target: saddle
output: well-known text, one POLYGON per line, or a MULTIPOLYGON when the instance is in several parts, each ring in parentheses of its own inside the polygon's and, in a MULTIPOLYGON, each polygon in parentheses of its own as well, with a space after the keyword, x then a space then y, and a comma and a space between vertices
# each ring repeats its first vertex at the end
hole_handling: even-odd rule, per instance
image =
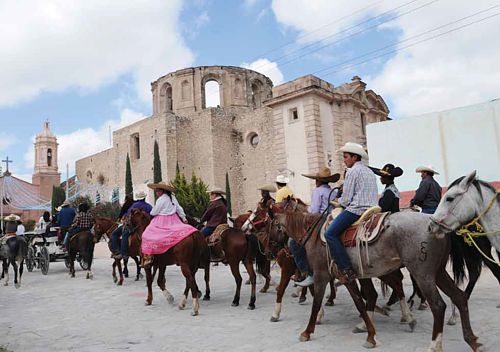
POLYGON ((217 226, 214 231, 208 238, 208 242, 209 246, 213 246, 220 242, 222 235, 224 231, 230 228, 228 224, 221 224, 217 226))
POLYGON ((1 245, 5 245, 9 239, 17 236, 16 233, 10 233, 6 234, 4 236, 0 237, 0 243, 1 245))
MULTIPOLYGON (((366 210, 357 221, 350 226, 340 237, 342 244, 346 247, 357 247, 357 241, 363 242, 366 244, 372 244, 378 240, 384 229, 384 221, 389 212, 381 213, 381 208, 377 206, 376 207, 372 207, 366 210)), ((338 216, 342 210, 341 208, 335 208, 328 216, 320 231, 321 242, 326 243, 324 234, 329 224, 332 223, 336 216, 338 216)))

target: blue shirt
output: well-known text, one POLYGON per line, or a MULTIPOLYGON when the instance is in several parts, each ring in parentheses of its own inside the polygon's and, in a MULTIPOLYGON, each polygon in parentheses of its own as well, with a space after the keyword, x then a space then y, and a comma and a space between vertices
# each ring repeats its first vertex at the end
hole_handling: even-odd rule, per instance
POLYGON ((361 215, 369 208, 378 205, 378 193, 376 177, 372 170, 362 163, 363 162, 358 161, 347 172, 343 186, 343 192, 339 203, 348 211, 357 215, 361 215))
POLYGON ((335 199, 337 195, 337 190, 332 192, 331 187, 327 184, 323 184, 313 190, 311 200, 311 204, 308 209, 310 214, 321 214, 329 207, 329 203, 335 199))
POLYGON ((141 209, 150 214, 151 210, 152 210, 152 206, 148 203, 143 200, 139 200, 139 201, 134 202, 130 207, 126 213, 125 217, 126 216, 130 215, 132 209, 141 209))
POLYGON ((72 208, 68 206, 69 207, 63 207, 59 213, 58 216, 58 222, 59 226, 64 227, 69 227, 72 225, 74 218, 76 215, 76 210, 72 208))

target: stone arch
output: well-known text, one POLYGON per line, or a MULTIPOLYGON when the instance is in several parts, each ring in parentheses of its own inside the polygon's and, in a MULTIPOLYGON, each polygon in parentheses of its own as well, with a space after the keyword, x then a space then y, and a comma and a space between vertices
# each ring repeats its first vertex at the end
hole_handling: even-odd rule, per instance
POLYGON ((172 112, 173 110, 172 88, 171 84, 167 83, 164 83, 160 91, 160 112, 172 112))
MULTIPOLYGON (((207 107, 207 96, 206 87, 207 83, 212 82, 216 82, 218 86, 218 99, 219 103, 217 105, 221 107, 223 106, 223 90, 221 82, 221 78, 217 75, 211 74, 207 74, 209 75, 204 76, 201 82, 201 87, 202 109, 208 108, 207 107)), ((217 93, 211 93, 212 95, 217 93)), ((213 97, 209 97, 209 99, 211 98, 213 97)))
POLYGON ((47 153, 47 166, 50 167, 52 166, 52 162, 53 158, 52 149, 50 148, 48 148, 47 153))
POLYGON ((262 89, 263 85, 261 81, 257 79, 254 79, 251 83, 251 106, 255 108, 258 108, 262 106, 263 98, 263 91, 262 89))
POLYGON ((243 97, 243 83, 241 79, 240 78, 236 78, 234 82, 234 96, 235 98, 239 98, 243 97))

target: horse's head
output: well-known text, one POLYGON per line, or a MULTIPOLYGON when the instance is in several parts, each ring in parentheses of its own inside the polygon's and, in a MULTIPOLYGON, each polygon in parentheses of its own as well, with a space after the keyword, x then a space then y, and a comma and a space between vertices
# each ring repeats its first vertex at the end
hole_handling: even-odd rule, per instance
POLYGON ((129 226, 131 226, 134 228, 139 228, 143 229, 149 224, 150 220, 150 215, 141 209, 133 208, 135 209, 132 209, 130 214, 128 218, 129 224, 129 226))
POLYGON ((270 246, 273 243, 277 245, 282 247, 285 243, 288 237, 286 230, 286 216, 284 212, 280 213, 273 213, 272 219, 269 223, 268 228, 269 242, 270 246))
POLYGON ((95 219, 94 230, 94 235, 95 241, 96 243, 100 241, 105 234, 109 237, 110 237, 110 232, 117 226, 116 222, 111 219, 103 217, 96 217, 95 219))
MULTIPOLYGON (((474 191, 474 187, 469 187, 474 183, 476 175, 476 171, 474 171, 467 176, 462 177, 454 181, 442 198, 434 214, 429 225, 429 231, 439 237, 443 237, 447 233, 455 231, 464 224, 472 220, 480 211, 479 206, 482 203, 478 197, 482 197, 479 188, 478 192, 474 191)), ((476 182, 476 187, 480 186, 476 182)))

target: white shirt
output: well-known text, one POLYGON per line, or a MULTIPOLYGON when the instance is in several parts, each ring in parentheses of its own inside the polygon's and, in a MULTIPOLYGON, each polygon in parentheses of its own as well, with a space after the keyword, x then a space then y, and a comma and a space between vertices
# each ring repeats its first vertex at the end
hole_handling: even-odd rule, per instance
POLYGON ((19 224, 17 227, 16 234, 17 236, 24 235, 25 233, 25 228, 23 224, 19 224))
POLYGON ((44 217, 43 219, 43 215, 39 220, 37 226, 37 230, 41 230, 45 231, 45 229, 48 224, 48 222, 45 222, 44 217))
POLYGON ((172 192, 172 199, 166 194, 164 194, 158 198, 155 204, 150 213, 151 216, 162 215, 169 215, 177 213, 184 222, 186 218, 184 211, 178 202, 174 194, 172 192))

